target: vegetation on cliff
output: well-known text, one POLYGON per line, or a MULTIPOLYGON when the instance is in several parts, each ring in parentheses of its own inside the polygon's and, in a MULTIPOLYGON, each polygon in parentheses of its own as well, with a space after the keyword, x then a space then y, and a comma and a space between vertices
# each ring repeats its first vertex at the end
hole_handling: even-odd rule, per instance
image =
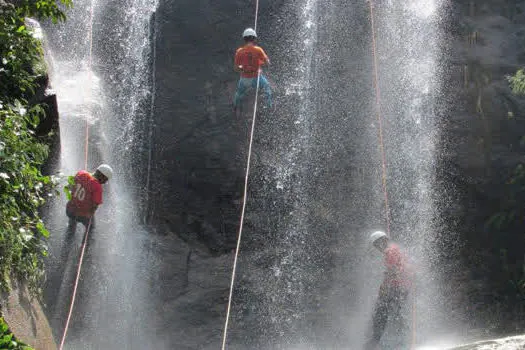
POLYGON ((33 350, 33 348, 24 343, 17 339, 14 335, 10 330, 3 317, 0 317, 0 349, 24 350, 33 350))
POLYGON ((50 177, 41 175, 40 167, 47 160, 48 146, 36 137, 35 130, 44 114, 44 108, 40 105, 33 105, 28 102, 34 95, 40 78, 46 73, 43 69, 43 49, 40 41, 34 37, 30 28, 26 26, 25 17, 51 20, 55 22, 65 20, 65 15, 59 6, 71 6, 71 0, 19 0, 7 2, 0 0, 0 291, 5 292, 9 290, 12 279, 28 283, 33 294, 38 294, 43 275, 43 258, 46 254, 45 238, 49 235, 39 215, 38 209, 44 202, 52 181, 50 177))
MULTIPOLYGON (((525 307, 525 258, 522 248, 525 242, 523 234, 523 221, 525 217, 525 208, 523 204, 525 200, 525 163, 520 163, 513 169, 508 169, 509 176, 505 178, 496 212, 486 222, 487 231, 491 236, 491 256, 487 264, 491 267, 489 277, 494 288, 493 293, 495 303, 504 305, 511 310, 521 315, 525 307)), ((525 95, 525 77, 524 70, 520 69, 515 74, 507 78, 513 93, 517 95, 525 95)), ((520 147, 525 146, 525 135, 520 142, 520 147)))

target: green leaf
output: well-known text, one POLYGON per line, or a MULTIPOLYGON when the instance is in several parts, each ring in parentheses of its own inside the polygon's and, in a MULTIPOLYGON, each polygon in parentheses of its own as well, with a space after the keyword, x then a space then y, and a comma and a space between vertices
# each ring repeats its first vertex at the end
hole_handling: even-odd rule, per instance
POLYGON ((42 222, 38 222, 36 226, 37 229, 40 234, 41 235, 46 238, 49 238, 49 231, 47 230, 42 222))
POLYGON ((3 336, 2 335, 1 342, 1 343, 6 344, 12 343, 11 342, 13 335, 11 334, 7 334, 3 336))
POLYGON ((64 186, 64 192, 66 196, 67 199, 70 200, 72 199, 72 195, 70 189, 68 185, 64 186))

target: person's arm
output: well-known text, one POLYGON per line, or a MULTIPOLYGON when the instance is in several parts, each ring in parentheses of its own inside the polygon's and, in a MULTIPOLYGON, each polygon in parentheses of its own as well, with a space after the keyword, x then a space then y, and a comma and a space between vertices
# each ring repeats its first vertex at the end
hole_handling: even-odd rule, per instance
POLYGON ((388 278, 385 272, 385 276, 383 280, 383 281, 380 286, 379 293, 381 295, 387 293, 388 289, 388 278))
POLYGON ((262 48, 260 48, 262 56, 262 65, 267 64, 265 65, 270 65, 270 61, 268 56, 262 48))
POLYGON ((93 185, 92 200, 93 202, 91 210, 92 216, 98 208, 99 205, 102 204, 102 192, 103 194, 102 186, 97 182, 96 181, 93 185))
POLYGON ((243 71, 243 67, 240 61, 240 49, 236 51, 234 62, 234 71, 238 72, 242 72, 243 71))

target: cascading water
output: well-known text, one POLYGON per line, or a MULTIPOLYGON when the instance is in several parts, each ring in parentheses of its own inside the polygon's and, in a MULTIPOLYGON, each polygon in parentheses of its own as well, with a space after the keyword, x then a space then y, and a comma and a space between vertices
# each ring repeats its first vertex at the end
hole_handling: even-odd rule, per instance
MULTIPOLYGON (((374 78, 374 63, 369 3, 340 1, 321 3, 309 1, 289 5, 301 11, 297 18, 302 27, 292 36, 301 38, 300 43, 284 41, 283 46, 301 47, 298 59, 286 50, 283 66, 297 65, 298 69, 278 71, 282 76, 277 83, 284 91, 283 101, 274 115, 263 114, 257 129, 262 141, 254 150, 267 170, 262 175, 255 172, 253 176, 264 180, 251 182, 254 193, 264 193, 249 200, 248 212, 259 213, 260 201, 271 202, 260 216, 271 215, 274 208, 276 217, 253 220, 272 247, 246 234, 245 248, 241 249, 239 290, 234 296, 234 314, 240 315, 230 326, 241 334, 232 344, 255 345, 259 348, 360 348, 366 339, 382 273, 381 254, 366 249, 368 234, 375 229, 386 229, 385 194, 382 187, 382 166, 374 78), (242 334, 253 334, 253 328, 260 334, 243 339, 242 334), (257 264, 264 264, 268 269, 262 275, 257 264), (269 184, 275 184, 278 194, 269 184)), ((384 341, 385 348, 409 348, 411 343, 429 339, 443 329, 438 282, 439 271, 432 264, 435 258, 434 225, 438 220, 433 201, 434 144, 440 125, 435 119, 436 97, 439 93, 440 17, 440 1, 374 2, 379 84, 388 194, 392 237, 406 247, 417 268, 423 282, 417 285, 417 308, 414 331, 400 336, 387 329, 384 341)), ((296 23, 285 5, 281 21, 296 23)))
MULTIPOLYGON (((367 251, 367 235, 374 229, 386 230, 385 197, 381 182, 382 156, 380 152, 379 125, 377 118, 369 3, 335 2, 318 5, 314 16, 319 32, 314 43, 314 74, 307 69, 299 70, 301 88, 312 85, 311 101, 307 104, 295 103, 294 109, 306 114, 307 128, 293 136, 298 140, 307 136, 308 142, 300 144, 301 151, 294 153, 292 144, 291 161, 280 163, 290 174, 302 166, 306 171, 295 172, 294 188, 287 188, 283 196, 297 200, 293 220, 277 229, 289 232, 290 242, 282 259, 274 258, 272 269, 276 274, 268 279, 272 289, 268 309, 279 308, 284 312, 274 311, 273 320, 291 334, 283 334, 281 345, 318 348, 361 348, 369 331, 371 315, 382 276, 382 263, 380 253, 367 251), (311 259, 314 247, 327 255, 322 259, 311 259), (304 303, 311 293, 316 303, 304 303), (287 300, 286 296, 295 294, 294 303, 287 300), (331 276, 322 276, 322 271, 332 271, 331 276), (307 252, 300 249, 302 244, 309 247, 307 252), (304 154, 306 148, 310 157, 297 157, 304 154), (296 162, 307 161, 309 166, 296 162)), ((412 1, 400 3, 394 1, 374 2, 380 98, 387 178, 392 237, 406 247, 423 282, 416 285, 417 307, 414 330, 401 336, 387 329, 383 343, 386 348, 409 348, 411 343, 440 336, 436 330, 444 330, 440 304, 443 300, 438 289, 439 270, 432 265, 435 258, 434 234, 437 217, 434 207, 433 181, 434 163, 434 144, 440 125, 435 119, 436 97, 439 93, 440 17, 440 1, 412 1)), ((301 18, 306 27, 313 20, 304 14, 301 18)), ((278 177, 278 185, 283 187, 282 179, 278 177)))
MULTIPOLYGON (((350 141, 345 141, 352 162, 347 173, 341 176, 352 184, 350 189, 345 189, 347 204, 339 207, 347 209, 347 216, 341 218, 347 231, 338 240, 339 245, 346 247, 346 251, 335 249, 336 259, 343 267, 336 269, 332 294, 326 303, 336 321, 328 341, 330 345, 360 348, 370 332, 372 311, 377 295, 383 267, 380 253, 366 248, 368 235, 375 229, 387 230, 387 209, 390 220, 390 236, 405 247, 417 270, 418 278, 413 294, 416 298, 416 313, 406 310, 407 320, 412 329, 403 335, 388 327, 381 343, 384 349, 404 349, 435 336, 443 327, 440 305, 443 301, 438 289, 438 268, 432 265, 436 255, 434 246, 436 217, 433 188, 435 156, 434 148, 440 125, 435 119, 436 97, 439 93, 440 17, 440 0, 423 1, 372 1, 372 12, 368 3, 357 5, 332 5, 342 17, 337 19, 353 38, 344 44, 351 47, 354 52, 341 48, 353 62, 345 70, 346 88, 356 96, 339 91, 338 97, 351 104, 347 112, 352 121, 342 118, 338 123, 347 125, 355 131, 348 130, 350 141), (385 194, 382 188, 382 166, 381 141, 384 145, 387 186, 385 194), (373 60, 374 50, 377 57, 378 89, 381 97, 376 101, 373 60), (380 126, 377 117, 377 102, 380 106, 382 122, 380 126), (374 33, 371 29, 370 13, 374 16, 374 33), (367 85, 361 89, 355 86, 363 81, 367 85), (389 207, 385 209, 385 196, 388 196, 389 207), (383 134, 383 141, 378 137, 381 130, 383 134), (362 105, 363 100, 369 102, 368 106, 362 105)), ((337 62, 343 55, 336 53, 331 58, 337 62)), ((336 40, 333 45, 343 45, 336 40)))
MULTIPOLYGON (((284 54, 294 69, 288 69, 279 63, 271 65, 268 69, 271 78, 276 80, 273 88, 282 92, 277 101, 277 112, 264 109, 264 95, 260 96, 258 103, 261 109, 256 124, 253 169, 250 176, 250 190, 247 209, 248 216, 244 226, 248 229, 240 256, 238 289, 233 298, 233 319, 230 327, 233 331, 229 344, 234 347, 244 348, 285 349, 304 344, 303 329, 308 327, 308 305, 311 301, 309 276, 314 277, 316 272, 311 270, 312 262, 312 241, 309 233, 307 173, 310 166, 310 118, 312 106, 312 71, 317 26, 315 21, 317 0, 287 2, 279 16, 278 23, 298 21, 295 36, 301 37, 301 47, 294 52, 286 51, 285 46, 295 47, 294 36, 275 41, 280 44, 269 52, 271 62, 279 62, 284 54), (269 267, 263 270, 256 268, 262 262, 269 267), (260 334, 246 337, 246 333, 252 335, 254 326, 260 334), (248 313, 246 319, 235 316, 242 312, 248 313), (252 225, 256 225, 257 230, 251 230, 252 225)), ((271 24, 262 20, 258 27, 269 38, 283 33, 272 33, 271 24)))
MULTIPOLYGON (((62 149, 60 171, 69 176, 86 166, 91 171, 102 162, 111 164, 115 171, 113 179, 105 186, 104 203, 97 212, 94 231, 90 235, 76 302, 65 348, 127 348, 131 349, 168 348, 149 331, 156 327, 155 314, 150 312, 155 306, 149 297, 154 280, 153 267, 157 260, 156 254, 151 253, 152 239, 138 222, 139 205, 145 187, 143 182, 148 166, 144 160, 148 159, 147 152, 151 89, 151 19, 157 5, 154 0, 132 0, 109 2, 75 1, 75 7, 67 12, 68 21, 60 26, 47 28, 48 48, 47 56, 52 66, 51 82, 57 93, 59 107, 62 149)), ((79 256, 79 247, 84 228, 79 224, 75 236, 66 236, 65 199, 54 202, 46 221, 52 232, 48 273, 49 281, 46 287, 46 301, 56 337, 61 338, 72 291, 72 280, 79 256)))
POLYGON ((436 208, 439 204, 439 194, 435 192, 436 152, 435 148, 439 135, 440 121, 436 118, 441 107, 438 103, 441 87, 439 58, 443 49, 442 20, 442 0, 427 0, 425 1, 383 2, 376 5, 377 46, 381 96, 381 105, 384 116, 384 133, 387 165, 388 190, 390 205, 392 237, 405 246, 416 270, 417 278, 412 293, 414 297, 414 310, 410 318, 412 326, 409 344, 420 344, 435 340, 451 339, 455 327, 444 313, 445 296, 440 292, 440 271, 438 263, 439 247, 437 243, 442 223, 436 208))
MULTIPOLYGON (((264 184, 252 183, 253 192, 262 194, 249 200, 247 221, 269 230, 263 239, 247 235, 241 255, 229 344, 234 348, 288 349, 359 348, 364 342, 381 275, 380 253, 368 254, 365 247, 367 235, 372 229, 385 229, 384 198, 381 183, 381 165, 373 79, 370 16, 367 2, 299 0, 285 4, 281 20, 289 18, 300 28, 287 36, 261 21, 259 28, 275 40, 272 66, 281 94, 276 114, 263 111, 255 129, 258 136, 254 174, 264 184), (265 214, 250 214, 260 208, 265 214)), ((183 316, 172 318, 179 331, 167 330, 160 290, 164 285, 154 270, 162 266, 162 250, 174 248, 148 235, 138 222, 138 202, 146 198, 149 185, 152 120, 150 101, 154 82, 150 79, 152 16, 157 4, 152 0, 117 0, 107 3, 95 3, 92 22, 90 18, 91 2, 79 1, 68 15, 68 22, 57 30, 48 29, 54 71, 52 81, 58 96, 61 116, 62 160, 60 170, 69 175, 84 167, 84 136, 86 119, 90 130, 89 170, 104 160, 114 167, 117 175, 106 188, 106 201, 97 214, 97 224, 88 252, 67 346, 71 348, 173 348, 174 344, 192 344, 183 316), (94 44, 91 59, 89 55, 91 31, 94 44), (164 337, 153 336, 162 328, 164 337)), ((416 342, 440 336, 436 330, 443 330, 438 285, 439 272, 434 265, 434 230, 439 221, 433 202, 434 143, 439 132, 435 96, 439 94, 440 0, 375 1, 378 61, 392 236, 406 246, 423 279, 417 290, 416 342)), ((65 313, 71 292, 70 276, 75 267, 81 233, 79 228, 73 243, 65 239, 64 201, 57 201, 48 222, 52 230, 50 276, 47 297, 57 335, 61 335, 65 313)), ((180 311, 204 301, 216 312, 221 287, 200 288, 208 282, 209 266, 182 249, 186 265, 180 295, 169 299, 173 308, 180 311), (203 271, 201 275, 189 272, 190 261, 203 271)), ((205 310, 190 310, 198 315, 208 315, 205 310)), ((397 338, 387 333, 385 343, 397 338)))

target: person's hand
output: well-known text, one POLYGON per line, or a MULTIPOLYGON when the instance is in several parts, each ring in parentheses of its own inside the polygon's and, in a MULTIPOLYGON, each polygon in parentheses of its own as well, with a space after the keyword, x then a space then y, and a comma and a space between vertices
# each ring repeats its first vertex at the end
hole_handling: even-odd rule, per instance
POLYGON ((387 294, 388 290, 388 288, 385 282, 383 282, 380 287, 379 292, 380 295, 384 295, 387 294))

